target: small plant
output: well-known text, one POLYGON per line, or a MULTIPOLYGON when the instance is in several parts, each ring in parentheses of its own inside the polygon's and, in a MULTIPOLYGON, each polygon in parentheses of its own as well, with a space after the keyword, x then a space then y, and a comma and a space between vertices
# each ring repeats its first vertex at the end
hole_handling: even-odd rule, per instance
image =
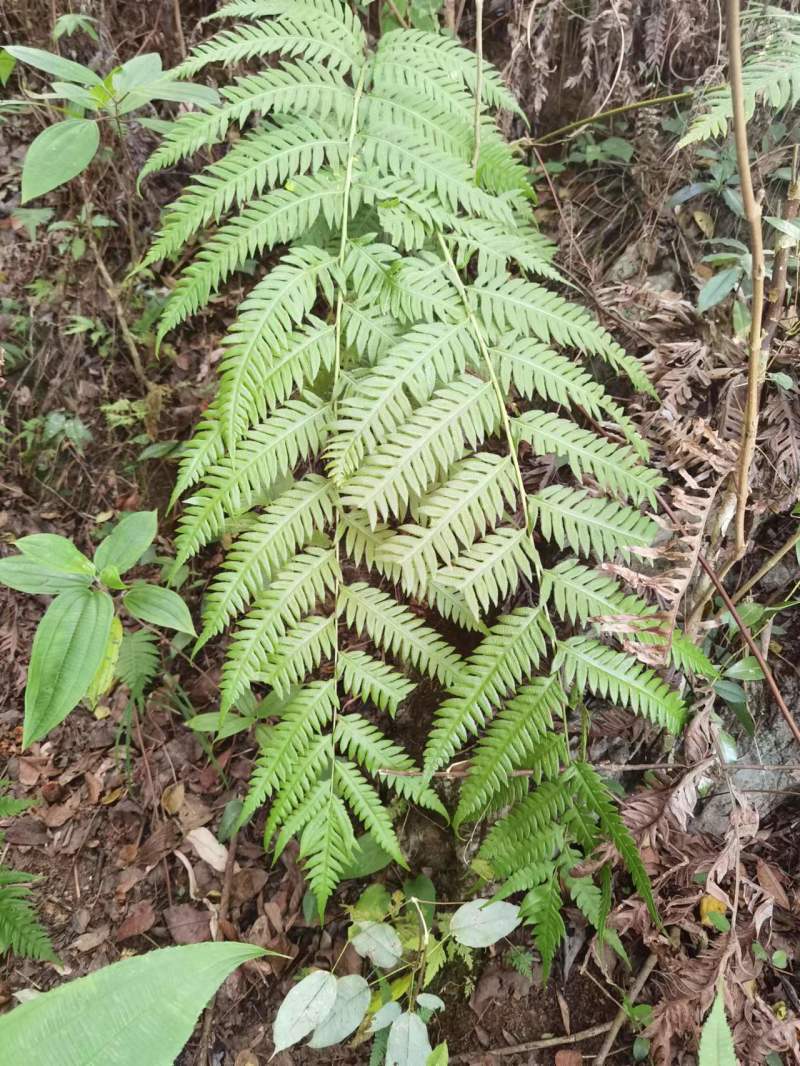
MULTIPOLYGON (((37 918, 30 901, 30 884, 38 879, 33 875, 10 869, 0 863, 0 959, 8 950, 19 956, 55 962, 57 958, 50 940, 37 918)), ((30 801, 16 799, 8 795, 9 781, 0 777, 0 820, 20 814, 30 806, 30 801)), ((3 843, 3 835, 0 831, 0 847, 3 843)))
POLYGON ((93 562, 64 537, 49 533, 28 535, 15 542, 21 554, 0 559, 0 583, 22 592, 55 597, 42 618, 34 638, 25 697, 23 743, 25 747, 47 735, 84 698, 92 707, 120 676, 138 690, 152 674, 151 644, 139 634, 125 634, 118 611, 121 606, 134 619, 192 635, 195 631, 187 607, 176 592, 143 581, 125 582, 122 576, 135 566, 155 538, 157 521, 156 512, 136 512, 125 515, 95 550, 93 562), (113 594, 121 593, 116 603, 113 594))
POLYGON ((391 895, 384 885, 374 884, 368 887, 350 911, 349 943, 370 968, 370 981, 359 973, 337 978, 333 971, 315 970, 303 977, 284 999, 273 1023, 273 1040, 276 1053, 312 1035, 308 1045, 316 1050, 336 1045, 355 1034, 354 1045, 375 1038, 369 1063, 379 1066, 426 1066, 434 1053, 443 1064, 447 1061, 447 1045, 431 1046, 427 1024, 432 1015, 445 1009, 445 1002, 426 990, 446 962, 458 956, 471 966, 473 950, 491 946, 511 934, 521 923, 519 908, 505 902, 475 899, 446 914, 437 911, 434 885, 422 875, 391 895))
MULTIPOLYGON (((64 184, 85 171, 95 157, 101 144, 101 122, 106 121, 121 137, 123 125, 131 114, 155 100, 175 101, 207 108, 218 100, 214 89, 175 82, 163 70, 160 56, 155 52, 139 55, 101 77, 87 66, 40 49, 7 44, 0 54, 4 85, 18 61, 54 77, 49 92, 37 95, 36 100, 63 101, 51 105, 64 114, 64 119, 47 127, 31 143, 23 165, 21 199, 23 204, 64 184)), ((56 37, 80 29, 92 33, 91 21, 76 17, 80 20, 65 23, 62 18, 56 25, 56 37)), ((138 117, 140 124, 147 125, 149 120, 138 117)), ((30 106, 42 106, 31 101, 30 106)))

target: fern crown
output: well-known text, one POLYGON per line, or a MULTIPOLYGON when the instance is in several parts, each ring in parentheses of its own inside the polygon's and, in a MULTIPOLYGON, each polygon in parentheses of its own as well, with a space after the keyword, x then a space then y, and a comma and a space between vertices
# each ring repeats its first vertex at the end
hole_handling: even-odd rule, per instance
MULTIPOLYGON (((590 637, 563 640, 554 619, 582 626, 607 613, 648 615, 648 607, 584 564, 648 545, 656 527, 642 509, 653 501, 658 478, 645 464, 647 448, 618 404, 587 368, 591 356, 642 389, 651 388, 641 368, 591 316, 547 286, 559 280, 551 245, 531 225, 529 175, 499 134, 491 112, 518 107, 494 70, 447 37, 416 31, 390 31, 371 50, 359 20, 338 0, 286 4, 235 0, 217 14, 244 20, 197 48, 178 72, 189 77, 208 64, 255 63, 256 72, 235 77, 218 108, 179 117, 145 167, 144 176, 204 149, 216 156, 168 209, 147 261, 193 252, 167 300, 159 335, 204 312, 234 272, 251 271, 247 292, 224 336, 219 389, 184 453, 175 494, 186 495, 177 538, 178 564, 231 532, 236 535, 205 597, 201 644, 233 626, 222 677, 222 724, 257 689, 263 694, 258 758, 242 818, 269 802, 264 841, 279 852, 295 837, 321 911, 366 833, 396 862, 405 862, 391 813, 410 802, 445 816, 434 778, 469 744, 474 754, 455 816, 457 825, 510 804, 512 810, 487 836, 483 852, 498 876, 527 893, 526 913, 550 952, 562 873, 609 836, 646 890, 632 846, 601 781, 581 764, 571 764, 562 724, 578 686, 673 730, 680 726, 680 703, 654 672, 590 637), (386 735, 384 717, 400 715, 421 678, 441 695, 420 764, 386 735), (526 454, 546 458, 555 477, 536 492, 519 465, 526 454)), ((600 922, 596 898, 583 884, 574 890, 600 922)))

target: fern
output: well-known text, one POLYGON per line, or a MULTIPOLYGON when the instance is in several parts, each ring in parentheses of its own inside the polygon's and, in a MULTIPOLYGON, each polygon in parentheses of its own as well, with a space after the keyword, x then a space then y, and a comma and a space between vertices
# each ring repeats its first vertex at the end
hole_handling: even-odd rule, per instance
POLYGON ((30 883, 38 879, 33 876, 0 866, 0 957, 8 950, 19 956, 58 963, 58 959, 46 932, 38 920, 30 901, 30 883))
MULTIPOLYGON (((789 107, 794 108, 800 100, 800 18, 795 14, 776 7, 765 6, 746 11, 748 31, 742 75, 745 116, 750 121, 759 103, 776 112, 789 107)), ((726 83, 710 90, 702 100, 703 110, 693 121, 688 131, 679 142, 679 147, 725 135, 732 112, 730 88, 726 83)))
POLYGON ((522 891, 544 955, 557 940, 558 890, 578 849, 587 856, 604 835, 617 842, 619 830, 604 804, 579 789, 561 719, 569 713, 566 692, 579 685, 595 698, 616 700, 673 729, 680 725, 680 702, 654 674, 612 649, 580 638, 558 642, 545 604, 572 625, 623 613, 651 620, 652 608, 560 551, 606 559, 647 546, 657 527, 639 508, 653 501, 659 477, 645 465, 647 445, 586 363, 596 356, 650 392, 644 371, 584 309, 546 286, 560 283, 552 245, 533 228, 529 176, 495 125, 494 109, 519 110, 496 72, 448 37, 398 29, 371 45, 352 7, 341 0, 233 0, 214 17, 241 19, 196 48, 175 74, 186 77, 209 65, 255 64, 223 89, 220 106, 178 118, 143 170, 143 177, 205 148, 213 158, 166 212, 146 263, 179 256, 184 264, 164 309, 158 338, 205 310, 236 272, 249 287, 222 339, 219 389, 182 458, 175 495, 186 494, 176 540, 178 566, 236 530, 206 594, 199 647, 228 628, 232 631, 221 676, 221 717, 254 686, 273 690, 242 820, 268 805, 264 843, 278 853, 295 837, 320 913, 353 855, 357 832, 366 832, 395 862, 405 862, 390 814, 407 802, 446 814, 431 781, 469 743, 475 743, 455 822, 510 808, 487 836, 481 851, 509 892, 522 891), (375 724, 402 712, 421 675, 440 696, 425 743, 422 769, 375 724), (525 481, 519 459, 529 450, 556 459, 559 479, 543 489, 525 481), (473 634, 466 659, 444 635, 457 626, 473 634), (546 568, 536 548, 550 539, 546 568))
POLYGON ((141 705, 147 689, 155 678, 160 666, 160 658, 157 639, 155 635, 145 630, 135 630, 124 633, 115 667, 116 676, 129 688, 133 702, 141 705))

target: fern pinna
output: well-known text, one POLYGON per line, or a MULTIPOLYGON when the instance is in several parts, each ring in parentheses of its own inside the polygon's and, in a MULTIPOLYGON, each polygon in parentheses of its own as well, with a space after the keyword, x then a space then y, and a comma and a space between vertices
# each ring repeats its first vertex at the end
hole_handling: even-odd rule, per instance
MULTIPOLYGON (((38 880, 37 876, 13 870, 0 864, 0 960, 8 950, 19 956, 48 961, 58 962, 53 946, 45 930, 38 920, 30 898, 30 884, 38 880)), ((0 822, 22 813, 31 806, 30 801, 16 799, 9 795, 9 780, 0 777, 0 822)), ((3 843, 3 835, 0 831, 0 848, 3 843)))
MULTIPOLYGON (((234 625, 221 683, 221 721, 255 684, 271 690, 258 760, 242 818, 268 805, 265 839, 279 851, 295 836, 321 911, 347 865, 362 828, 398 863, 405 862, 384 794, 445 813, 432 781, 463 748, 478 739, 455 817, 457 826, 513 803, 513 810, 487 836, 483 853, 501 879, 512 873, 547 954, 565 875, 601 838, 615 841, 644 892, 642 866, 599 777, 571 755, 560 722, 584 692, 610 699, 673 731, 681 725, 681 702, 650 669, 590 637, 559 638, 560 621, 584 624, 597 615, 653 613, 648 606, 573 556, 545 570, 539 549, 597 560, 650 543, 656 526, 639 508, 653 501, 659 477, 645 465, 647 449, 629 419, 587 368, 594 356, 648 390, 642 369, 585 310, 554 293, 553 247, 533 227, 528 176, 495 127, 492 111, 517 108, 495 71, 448 37, 404 29, 386 33, 373 50, 357 17, 339 0, 236 0, 218 14, 247 20, 197 48, 178 73, 192 76, 206 64, 261 59, 261 69, 222 89, 222 106, 176 120, 143 171, 146 175, 211 146, 227 147, 167 210, 148 263, 197 247, 166 302, 160 335, 202 310, 235 271, 263 263, 225 336, 219 390, 184 454, 175 494, 188 493, 177 536, 178 566, 231 529, 239 531, 206 595, 200 644, 234 625), (423 675, 444 691, 419 767, 383 730, 423 675), (533 492, 519 465, 521 452, 557 458, 558 480, 533 492), (466 631, 466 658, 435 627, 437 617, 466 631)), ((582 885, 576 897, 602 926, 600 897, 582 885)))

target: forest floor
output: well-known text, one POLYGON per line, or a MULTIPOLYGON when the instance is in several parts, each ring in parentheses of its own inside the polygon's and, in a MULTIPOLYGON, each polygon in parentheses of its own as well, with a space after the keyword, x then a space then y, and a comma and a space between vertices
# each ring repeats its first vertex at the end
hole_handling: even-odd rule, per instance
MULTIPOLYGON (((209 1065, 256 1066, 269 1060, 273 1013, 300 967, 332 964, 346 946, 347 912, 362 886, 347 881, 338 891, 323 929, 303 914, 303 880, 292 847, 270 868, 255 826, 211 853, 207 839, 250 776, 255 748, 242 734, 208 752, 184 719, 216 708, 220 653, 209 646, 195 662, 175 643, 163 646, 167 669, 140 716, 127 713, 127 694, 119 689, 94 713, 79 709, 43 742, 20 749, 25 666, 42 603, 0 588, 0 770, 35 807, 7 825, 0 861, 40 876, 35 901, 64 965, 59 967, 12 958, 0 961, 0 1011, 28 989, 41 990, 147 948, 209 940, 216 933, 268 947, 290 957, 230 976, 216 999, 209 1065), (219 908, 226 872, 233 877, 228 913, 219 908)), ((620 775, 639 806, 629 812, 657 892, 667 933, 651 928, 623 881, 616 884, 613 918, 631 955, 631 970, 593 950, 577 916, 552 978, 544 989, 508 964, 508 944, 482 958, 473 971, 450 963, 436 988, 448 1006, 431 1035, 448 1042, 452 1062, 575 1065, 601 1048, 605 1032, 573 1042, 584 1029, 609 1026, 652 951, 657 962, 638 999, 654 1008, 650 1035, 678 1063, 695 1063, 697 1020, 692 1010, 723 950, 733 951, 734 1021, 752 1032, 753 1064, 795 1044, 800 1005, 800 790, 799 759, 765 699, 755 692, 750 710, 758 728, 751 742, 729 711, 725 721, 751 763, 771 762, 787 768, 752 780, 714 779, 717 810, 693 821, 706 752, 699 734, 677 780, 659 774, 668 757, 650 733, 611 711, 594 722, 591 755, 597 764, 645 766, 620 775), (795 970, 758 963, 702 921, 703 883, 695 874, 720 860, 739 865, 740 934, 771 921, 771 947, 795 958, 795 970)), ((186 436, 209 400, 226 310, 240 297, 235 285, 206 317, 152 359, 152 320, 169 278, 139 280, 125 292, 126 315, 148 364, 149 390, 136 378, 92 250, 79 236, 82 191, 76 187, 48 199, 56 218, 74 225, 54 231, 16 219, 21 161, 35 125, 11 115, 0 126, 0 340, 6 347, 0 486, 0 543, 40 531, 59 532, 89 553, 120 511, 158 508, 161 521, 157 555, 169 557, 172 516, 165 513, 176 469, 169 449, 186 436)), ((563 145, 540 151, 564 167, 537 177, 539 223, 562 247, 560 263, 592 309, 629 349, 649 358, 685 425, 680 444, 667 443, 655 454, 675 484, 686 470, 708 487, 694 462, 719 473, 725 463, 726 434, 708 429, 708 391, 731 361, 730 344, 714 324, 699 324, 693 309, 705 219, 678 217, 665 202, 694 176, 660 125, 632 121, 625 134, 633 163, 608 156, 593 164, 563 145)), ((155 227, 159 209, 178 189, 181 176, 167 171, 137 198, 128 161, 111 159, 92 187, 93 210, 115 222, 98 243, 104 264, 118 282, 155 227)), ((166 65, 179 60, 170 5, 151 0, 135 4, 88 4, 102 14, 101 46, 125 59, 140 51, 160 50, 166 65)), ((469 879, 464 846, 446 828, 415 814, 403 831, 412 869, 432 876, 442 897, 458 898, 469 879)), ((800 621, 789 611, 776 632, 776 678, 793 710, 800 706, 800 621)), ((4 6, 2 32, 17 43, 48 47, 49 4, 12 0, 4 6)), ((531 117, 536 135, 584 115, 578 92, 564 92, 531 117)), ((512 54, 507 32, 518 5, 497 4, 487 46, 502 69, 512 54)), ((365 1047, 317 1053, 294 1049, 275 1058, 276 1066, 311 1062, 367 1063, 365 1047)), ((764 520, 758 545, 761 560, 786 538, 796 518, 778 514, 764 520)), ((194 608, 222 553, 207 552, 182 590, 194 608)), ((188 43, 201 36, 196 23, 214 5, 199 1, 181 4, 188 43)), ((765 591, 784 596, 800 577, 793 553, 765 591)), ((635 1031, 624 1025, 608 1062, 632 1063, 635 1031)), ((154 141, 144 129, 127 144, 131 164, 140 165, 154 141)), ((198 1030, 179 1062, 202 1063, 198 1030)), ((659 433, 654 405, 636 415, 659 433)), ((512 69, 514 87, 525 97, 525 69, 512 69)), ((399 717, 398 729, 413 735, 418 722, 399 717)), ((347 949, 338 972, 360 963, 347 949)), ((380 875, 394 889, 401 879, 390 871, 380 875)), ((159 575, 157 559, 140 574, 159 575)), ((461 37, 471 44, 468 16, 461 37)), ((755 568, 745 560, 741 581, 755 568)))

